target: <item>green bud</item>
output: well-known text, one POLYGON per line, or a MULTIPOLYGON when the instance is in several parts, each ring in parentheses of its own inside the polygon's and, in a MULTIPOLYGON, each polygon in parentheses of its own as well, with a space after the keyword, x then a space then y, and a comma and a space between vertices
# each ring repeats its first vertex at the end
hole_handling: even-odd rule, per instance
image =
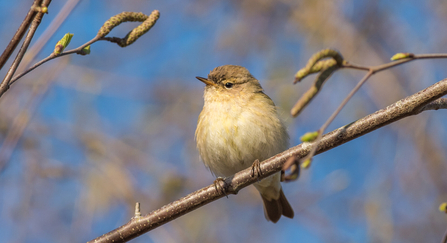
POLYGON ((300 137, 300 140, 303 142, 311 142, 313 141, 318 137, 319 133, 320 132, 317 131, 313 132, 308 132, 304 134, 304 135, 300 137))
POLYGON ((83 55, 87 55, 90 54, 90 45, 89 45, 85 47, 77 54, 83 55))
POLYGON ((57 42, 57 43, 53 52, 53 54, 57 55, 61 54, 68 45, 70 42, 73 36, 73 34, 68 33, 66 34, 65 34, 63 38, 57 42))
POLYGON ((391 58, 392 61, 401 60, 401 59, 410 58, 414 57, 414 54, 410 53, 398 53, 394 55, 391 58))
POLYGON ((308 169, 310 167, 312 160, 313 159, 307 159, 301 163, 301 167, 305 169, 308 169))
POLYGON ((447 203, 443 202, 445 203, 443 203, 439 206, 439 210, 442 212, 447 213, 447 203))

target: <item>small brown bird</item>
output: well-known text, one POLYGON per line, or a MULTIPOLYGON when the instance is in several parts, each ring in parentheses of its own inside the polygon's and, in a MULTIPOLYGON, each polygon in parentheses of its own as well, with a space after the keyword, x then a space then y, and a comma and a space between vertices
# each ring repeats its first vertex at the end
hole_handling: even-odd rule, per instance
MULTIPOLYGON (((259 81, 252 76, 246 68, 234 65, 227 65, 218 67, 211 71, 207 78, 196 77, 206 85, 204 95, 204 107, 199 116, 198 123, 195 135, 198 149, 204 164, 217 176, 227 177, 251 166, 257 160, 262 161, 274 155, 287 149, 289 145, 289 136, 284 126, 278 116, 276 108, 272 100, 264 93, 259 81)), ((282 215, 293 219, 294 213, 283 192, 280 183, 280 172, 253 184, 260 193, 264 203, 264 211, 266 219, 276 223, 282 215)))

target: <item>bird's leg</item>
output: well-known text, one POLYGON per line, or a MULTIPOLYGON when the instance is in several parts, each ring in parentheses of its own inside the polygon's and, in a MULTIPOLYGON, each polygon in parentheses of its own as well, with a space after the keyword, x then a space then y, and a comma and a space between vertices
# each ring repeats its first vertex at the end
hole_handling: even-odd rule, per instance
POLYGON ((281 171, 281 182, 284 181, 288 182, 291 181, 298 179, 298 178, 300 174, 300 168, 301 168, 300 164, 300 160, 295 156, 290 156, 284 164, 281 171), (285 172, 290 169, 291 173, 287 175, 286 176, 285 172))
POLYGON ((214 184, 213 182, 215 188, 217 192, 222 193, 228 198, 228 196, 226 192, 226 188, 224 187, 226 187, 225 178, 221 177, 217 177, 217 178, 214 182, 214 184), (221 183, 222 181, 223 185, 222 187, 221 183))
POLYGON ((252 173, 251 177, 255 177, 257 178, 261 176, 262 174, 260 166, 260 162, 257 158, 253 163, 251 169, 252 167, 252 173))

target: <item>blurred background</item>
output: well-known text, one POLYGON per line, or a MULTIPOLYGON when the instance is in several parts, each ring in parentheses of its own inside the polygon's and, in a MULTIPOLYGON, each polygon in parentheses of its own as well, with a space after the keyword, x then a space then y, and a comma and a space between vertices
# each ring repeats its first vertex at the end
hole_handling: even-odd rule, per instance
MULTIPOLYGON (((194 76, 205 76, 216 66, 231 64, 246 66, 260 82, 279 108, 290 134, 292 147, 297 145, 302 134, 319 128, 364 74, 360 71, 340 70, 333 75, 317 98, 294 120, 289 114, 290 108, 314 80, 310 77, 296 85, 292 85, 294 75, 315 51, 330 47, 338 49, 348 61, 364 65, 383 64, 396 52, 431 53, 445 52, 447 44, 447 2, 440 0, 353 1, 303 0, 233 0, 229 1, 179 0, 150 1, 140 0, 74 1, 52 1, 31 45, 42 35, 50 37, 34 60, 24 59, 33 63, 49 55, 57 42, 66 32, 75 33, 68 50, 91 40, 107 18, 124 11, 134 11, 149 14, 157 8, 162 16, 151 30, 129 47, 123 48, 109 42, 97 42, 91 46, 91 54, 87 56, 71 55, 47 63, 18 81, 0 100, 0 216, 0 242, 83 242, 101 235, 127 222, 133 215, 135 202, 140 202, 144 214, 212 183, 214 178, 201 162, 195 147, 194 135, 197 119, 203 104, 203 85, 194 76), (74 9, 63 14, 67 18, 52 36, 44 32, 66 4, 74 4, 74 9)), ((438 210, 439 203, 447 201, 447 112, 441 110, 427 112, 397 122, 315 157, 312 167, 302 173, 298 181, 282 185, 295 213, 295 219, 283 218, 275 225, 264 219, 261 199, 253 186, 212 203, 137 238, 133 242, 439 242, 447 226, 447 216, 438 210)), ((447 60, 426 60, 414 62, 374 75, 351 100, 327 131, 343 126, 437 82, 447 76, 447 60)), ((0 48, 5 48, 27 13, 32 0, 0 1, 0 48)), ((109 36, 123 36, 138 23, 126 23, 113 30, 109 36)), ((0 72, 3 78, 14 56, 0 72)))

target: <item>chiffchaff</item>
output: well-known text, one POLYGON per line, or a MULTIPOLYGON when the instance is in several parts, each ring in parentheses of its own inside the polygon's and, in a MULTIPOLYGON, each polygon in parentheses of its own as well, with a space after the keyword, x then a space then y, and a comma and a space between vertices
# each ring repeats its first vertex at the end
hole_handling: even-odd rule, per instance
MULTIPOLYGON (((211 71, 207 78, 196 77, 206 84, 204 95, 204 107, 199 116, 198 123, 195 135, 198 149, 203 162, 215 175, 226 177, 230 176, 241 170, 248 168, 257 160, 262 161, 274 155, 287 149, 289 144, 289 136, 284 126, 278 116, 276 108, 272 100, 264 93, 259 81, 252 76, 246 68, 233 65, 227 65, 218 67, 211 71)), ((253 184, 260 193, 264 203, 264 211, 266 219, 276 223, 282 215, 293 219, 294 213, 283 192, 280 183, 280 172, 253 184)))

